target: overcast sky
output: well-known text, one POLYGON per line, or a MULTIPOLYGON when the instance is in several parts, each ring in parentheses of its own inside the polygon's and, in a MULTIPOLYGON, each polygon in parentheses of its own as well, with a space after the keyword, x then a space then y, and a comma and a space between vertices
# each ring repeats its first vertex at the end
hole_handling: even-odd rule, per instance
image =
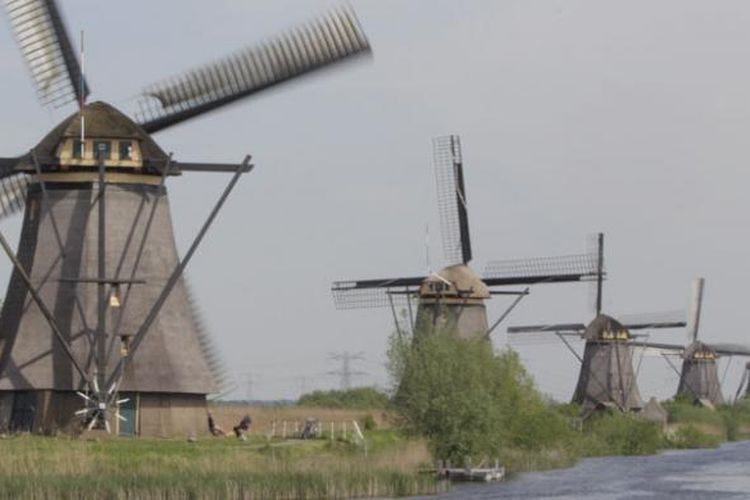
MULTIPOLYGON (((686 309, 693 276, 707 278, 700 336, 707 341, 750 342, 744 319, 750 275, 748 238, 750 141, 750 3, 742 1, 638 0, 620 1, 354 0, 353 5, 373 46, 374 58, 285 85, 154 136, 177 160, 235 162, 252 153, 257 168, 241 180, 188 271, 212 333, 238 386, 230 396, 262 398, 295 397, 300 391, 337 386, 338 379, 325 373, 339 367, 326 357, 333 351, 363 351, 366 359, 353 367, 366 373, 356 383, 385 385, 384 351, 393 324, 388 310, 336 311, 328 291, 332 280, 413 275, 426 271, 424 226, 429 225, 433 268, 442 265, 430 138, 454 132, 462 137, 475 270, 491 260, 582 252, 591 233, 606 232, 608 280, 605 286, 605 311, 613 314, 686 309)), ((331 4, 320 0, 104 1, 71 0, 60 3, 70 31, 86 30, 86 67, 93 100, 105 100, 130 113, 134 96, 147 84, 215 58, 318 14, 331 4)), ((0 31, 0 72, 3 76, 0 155, 11 156, 30 149, 73 108, 51 111, 40 108, 6 23, 0 31)), ((184 251, 228 179, 221 175, 189 174, 168 183, 179 247, 184 251)), ((507 324, 591 320, 587 285, 553 285, 536 289, 513 313, 507 324)), ((517 347, 542 391, 564 401, 572 395, 579 365, 558 341, 517 347)), ((646 357, 639 374, 642 395, 666 397, 675 391, 678 377, 658 358, 646 357)), ((735 393, 744 361, 732 361, 724 393, 735 393)), ((1 231, 17 242, 21 217, 0 221, 1 231)), ((495 298, 489 307, 491 321, 501 313, 509 299, 495 298)), ((659 340, 683 342, 684 331, 654 334, 659 340)), ((2 258, 0 281, 7 283, 10 267, 2 258)), ((492 338, 498 348, 506 344, 504 328, 492 338)))

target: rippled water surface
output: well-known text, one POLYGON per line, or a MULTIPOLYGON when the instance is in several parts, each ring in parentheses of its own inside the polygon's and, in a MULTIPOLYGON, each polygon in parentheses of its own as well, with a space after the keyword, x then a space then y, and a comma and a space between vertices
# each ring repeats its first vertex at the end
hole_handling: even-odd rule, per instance
POLYGON ((495 498, 522 499, 532 498, 545 499, 606 499, 750 499, 750 441, 737 443, 730 443, 714 450, 669 451, 659 455, 643 457, 610 457, 581 460, 574 468, 545 472, 524 474, 504 483, 485 485, 457 485, 449 493, 436 497, 443 499, 488 499, 495 498))

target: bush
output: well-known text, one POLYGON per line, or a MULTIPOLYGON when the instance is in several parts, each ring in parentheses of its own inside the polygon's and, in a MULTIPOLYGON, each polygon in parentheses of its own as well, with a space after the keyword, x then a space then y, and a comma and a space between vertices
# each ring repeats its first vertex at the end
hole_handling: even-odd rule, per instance
POLYGON ((371 414, 368 414, 364 417, 363 422, 363 427, 365 431, 370 431, 375 430, 377 426, 376 422, 374 418, 371 414))
POLYGON ((705 448, 717 447, 720 444, 721 440, 718 436, 710 435, 702 432, 691 424, 680 426, 669 439, 671 447, 684 449, 705 448))
POLYGON ((639 455, 654 454, 664 447, 666 443, 660 428, 657 424, 645 421, 629 414, 601 412, 592 416, 586 423, 584 429, 583 453, 588 456, 629 455, 639 455))
POLYGON ((455 465, 498 458, 502 448, 517 448, 527 450, 537 450, 553 445, 571 434, 567 419, 548 405, 536 389, 515 352, 507 350, 495 354, 487 341, 460 339, 445 331, 419 337, 414 343, 410 335, 393 335, 389 351, 389 367, 396 386, 393 404, 406 429, 428 438, 434 458, 449 460, 455 465))
POLYGON ((389 397, 384 393, 374 388, 367 387, 344 390, 315 391, 301 396, 297 404, 303 406, 309 406, 331 408, 366 409, 379 409, 386 408, 389 404, 389 397))

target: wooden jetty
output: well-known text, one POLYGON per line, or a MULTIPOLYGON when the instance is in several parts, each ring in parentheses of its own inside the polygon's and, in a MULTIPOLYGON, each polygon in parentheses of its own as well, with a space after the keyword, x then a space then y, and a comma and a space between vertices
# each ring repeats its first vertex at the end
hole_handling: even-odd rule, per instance
POLYGON ((452 481, 463 481, 468 482, 472 481, 485 482, 489 482, 502 481, 505 477, 505 468, 496 464, 492 468, 470 467, 465 467, 461 468, 446 466, 439 466, 433 471, 438 478, 444 479, 448 479, 452 481))

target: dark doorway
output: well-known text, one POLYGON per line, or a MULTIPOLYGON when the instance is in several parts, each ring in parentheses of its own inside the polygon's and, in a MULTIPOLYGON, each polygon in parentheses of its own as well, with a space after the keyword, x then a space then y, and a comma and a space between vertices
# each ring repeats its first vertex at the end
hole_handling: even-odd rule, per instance
POLYGON ((16 392, 14 396, 10 427, 11 432, 31 432, 33 428, 36 410, 37 395, 29 391, 23 392, 16 392))

